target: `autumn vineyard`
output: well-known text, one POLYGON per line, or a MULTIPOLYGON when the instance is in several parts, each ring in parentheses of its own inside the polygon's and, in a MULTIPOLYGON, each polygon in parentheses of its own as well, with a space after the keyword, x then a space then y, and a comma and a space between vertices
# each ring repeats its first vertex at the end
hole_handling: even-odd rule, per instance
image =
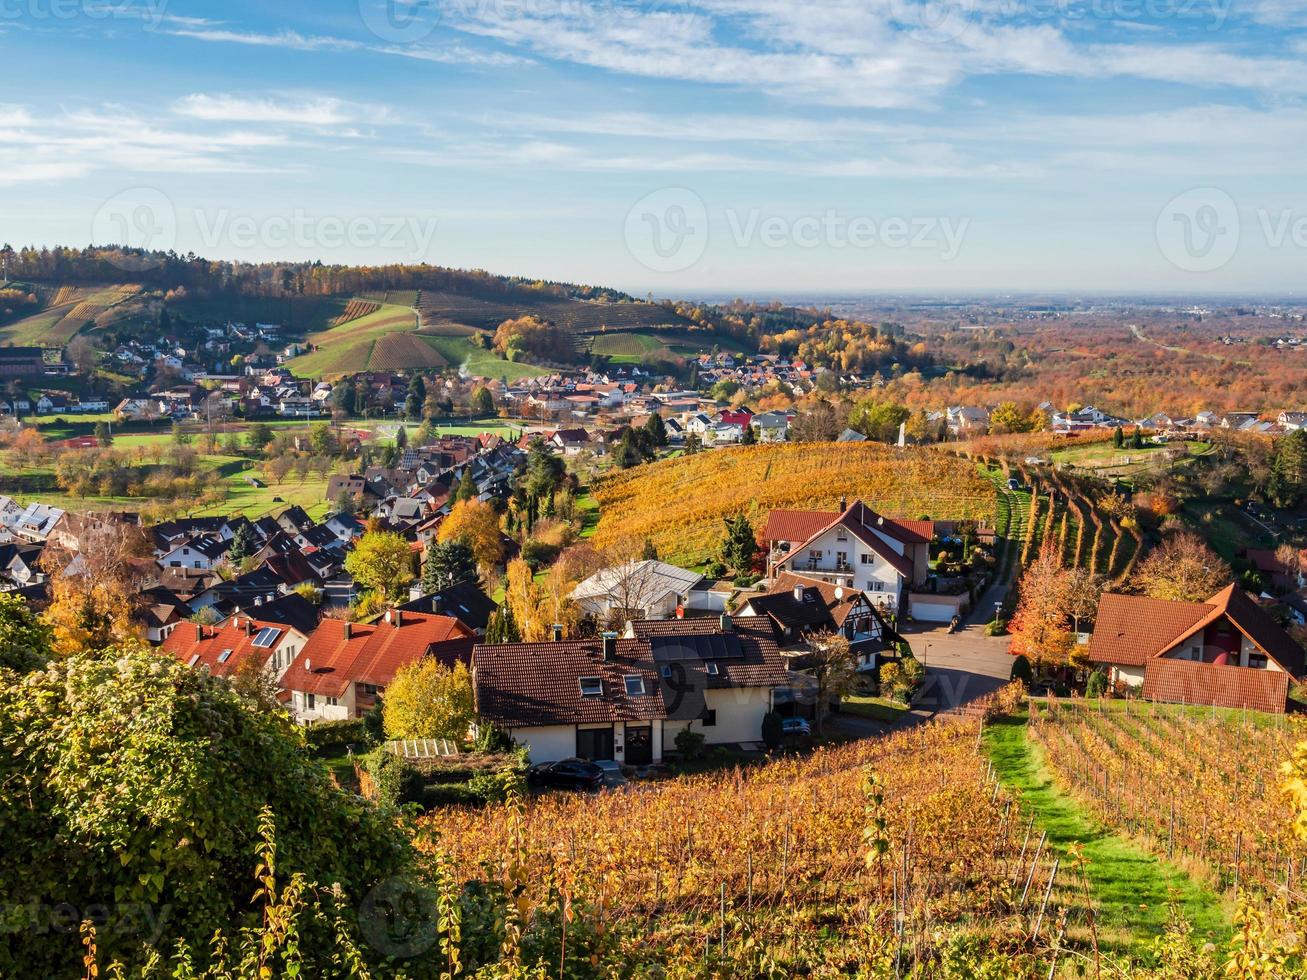
POLYGON ((665 560, 692 565, 708 560, 721 538, 722 520, 745 512, 757 528, 775 508, 836 509, 841 498, 860 499, 883 514, 907 518, 995 520, 995 489, 970 462, 946 454, 924 450, 896 450, 872 444, 814 443, 779 443, 683 456, 603 478, 594 491, 602 512, 595 543, 602 547, 627 539, 650 539, 665 560))

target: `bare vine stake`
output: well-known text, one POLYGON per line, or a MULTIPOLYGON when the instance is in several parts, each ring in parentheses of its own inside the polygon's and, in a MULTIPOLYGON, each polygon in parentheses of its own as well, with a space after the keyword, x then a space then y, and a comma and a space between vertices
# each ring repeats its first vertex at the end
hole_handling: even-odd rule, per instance
POLYGON ((1174 856, 1175 817, 1175 803, 1173 798, 1171 802, 1170 811, 1170 820, 1168 834, 1168 860, 1173 860, 1174 856))
POLYGON ((752 849, 747 853, 747 909, 751 914, 753 901, 753 860, 752 849))
POLYGON ((1034 819, 1033 814, 1030 818, 1024 839, 1016 870, 1012 877, 1014 881, 1018 879, 1021 871, 1024 867, 1024 862, 1028 848, 1029 839, 1033 829, 1034 819))
POLYGON ((725 950, 726 926, 726 884, 723 879, 720 886, 720 938, 719 947, 723 957, 725 950))
POLYGON ((1037 941, 1041 926, 1058 872, 1060 864, 1060 858, 1055 858, 1043 900, 1035 922, 1031 938, 1032 942, 1037 941))
POLYGON ((1239 887, 1240 881, 1242 850, 1242 834, 1240 831, 1236 837, 1235 869, 1234 884, 1234 888, 1237 894, 1239 887))
POLYGON ((1045 830, 1042 834, 1031 863, 1030 870, 1026 884, 1023 890, 1020 902, 1020 906, 1023 910, 1026 906, 1028 893, 1033 883, 1038 864, 1047 835, 1045 830))
POLYGON ((1053 942, 1052 955, 1049 972, 1047 980, 1053 980, 1055 974, 1060 947, 1065 934, 1067 922, 1067 909, 1062 909, 1060 916, 1058 932, 1053 942))

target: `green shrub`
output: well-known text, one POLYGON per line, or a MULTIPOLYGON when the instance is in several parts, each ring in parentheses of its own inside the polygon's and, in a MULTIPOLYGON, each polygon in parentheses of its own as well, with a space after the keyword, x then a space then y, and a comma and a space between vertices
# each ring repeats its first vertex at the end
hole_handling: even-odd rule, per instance
POLYGON ((1092 672, 1089 677, 1086 687, 1086 697, 1093 698, 1100 698, 1104 696, 1108 686, 1108 678, 1105 670, 1099 668, 1092 672))
POLYGON ((516 747, 513 739, 506 731, 491 722, 482 722, 478 725, 475 746, 478 752, 488 753, 507 752, 512 750, 516 747))
POLYGON ((925 680, 925 668, 915 657, 910 654, 903 657, 901 663, 902 677, 909 690, 916 690, 925 680))
POLYGON ((401 757, 378 748, 367 754, 363 761, 364 768, 372 780, 377 794, 376 800, 379 805, 395 807, 404 803, 421 801, 423 790, 421 775, 401 757))
POLYGON ((1033 679, 1033 671, 1029 660, 1023 655, 1017 655, 1014 659, 1011 671, 1011 680, 1022 680, 1028 686, 1033 679))
POLYGON ((484 797, 469 783, 439 783, 422 786, 417 802, 425 809, 459 805, 480 805, 485 802, 484 797))
POLYGON ((675 745, 682 758, 688 761, 696 760, 702 756, 706 739, 702 733, 693 731, 688 725, 675 736, 675 745))
POLYGON ((305 734, 307 744, 323 755, 339 755, 350 745, 371 745, 373 743, 365 718, 319 721, 307 727, 305 734))
POLYGON ((985 634, 992 637, 1006 635, 1007 631, 1007 621, 1002 618, 996 618, 985 625, 985 634))

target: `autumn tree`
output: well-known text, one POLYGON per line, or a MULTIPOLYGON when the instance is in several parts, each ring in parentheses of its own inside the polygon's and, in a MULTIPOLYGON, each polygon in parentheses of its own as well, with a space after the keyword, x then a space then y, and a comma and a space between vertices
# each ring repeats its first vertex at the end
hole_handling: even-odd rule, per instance
POLYGON ((859 402, 850 414, 848 420, 849 426, 861 432, 873 440, 884 442, 897 442, 900 426, 908 420, 911 413, 906 407, 876 396, 871 396, 859 402))
POLYGON ((387 686, 382 704, 384 730, 389 739, 439 738, 460 740, 466 737, 475 712, 471 676, 464 663, 456 662, 451 669, 433 657, 426 657, 414 663, 401 667, 387 686))
POLYGON ((1027 411, 1020 408, 1015 402, 1007 401, 998 405, 991 414, 990 421, 991 431, 997 434, 1012 433, 1028 433, 1042 428, 1048 423, 1045 415, 1038 409, 1027 411))
POLYGON ((1181 531, 1170 535, 1141 562, 1134 577, 1133 587, 1136 592, 1153 598, 1193 602, 1205 601, 1233 581, 1233 571, 1196 533, 1181 531))
POLYGON ((518 361, 528 356, 560 363, 568 363, 575 359, 576 350, 570 333, 552 322, 533 315, 528 315, 501 322, 494 335, 493 343, 495 350, 511 361, 518 361))
POLYGON ((554 619, 549 613, 547 599, 542 589, 536 582, 530 566, 521 559, 515 559, 508 564, 505 588, 504 604, 511 616, 521 640, 525 642, 536 642, 549 639, 554 619))
POLYGON ((470 549, 483 573, 489 576, 498 565, 503 555, 503 548, 499 514, 489 502, 473 499, 457 501, 438 529, 437 540, 441 543, 460 542, 470 549))
POLYGON ((382 598, 394 600, 401 597, 403 588, 414 580, 413 555, 409 542, 397 533, 373 531, 365 534, 345 560, 345 568, 359 585, 382 598))
POLYGON ((83 517, 76 550, 48 545, 42 559, 42 566, 49 578, 50 602, 42 617, 53 631, 53 648, 56 654, 66 655, 85 650, 99 650, 138 639, 142 630, 135 618, 142 582, 140 564, 150 553, 148 540, 140 528, 110 517, 99 518, 83 517))
POLYGON ((848 694, 852 688, 856 677, 857 664, 848 639, 841 634, 828 631, 821 631, 810 636, 807 643, 808 653, 805 660, 816 682, 815 731, 820 735, 828 704, 832 698, 848 694))
POLYGON ((1046 542, 1037 558, 1027 566, 1020 580, 1018 604, 1009 627, 1012 653, 1025 656, 1034 663, 1051 665, 1068 664, 1076 641, 1067 626, 1070 602, 1070 577, 1055 550, 1046 542))

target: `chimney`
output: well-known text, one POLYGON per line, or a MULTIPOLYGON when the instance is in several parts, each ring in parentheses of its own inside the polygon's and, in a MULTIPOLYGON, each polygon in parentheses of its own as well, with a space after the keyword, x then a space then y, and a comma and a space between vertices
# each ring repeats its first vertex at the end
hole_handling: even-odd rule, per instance
POLYGON ((564 628, 562 624, 556 623, 552 625, 552 634, 553 642, 561 642, 563 638, 563 634, 564 628))
POLYGON ((195 637, 197 642, 204 640, 204 629, 202 624, 196 622, 195 627, 195 637))
POLYGON ((795 600, 799 602, 803 601, 805 597, 805 591, 804 586, 800 584, 796 584, 793 588, 793 595, 795 600))
POLYGON ((253 634, 253 623, 252 619, 246 619, 244 630, 247 637, 253 634))
POLYGON ((398 608, 393 609, 393 625, 397 628, 402 627, 403 623, 403 611, 398 608))
POLYGON ((431 604, 432 614, 441 614, 443 609, 443 601, 441 596, 437 595, 432 597, 431 604))
POLYGON ((352 628, 353 624, 349 622, 345 622, 343 625, 343 638, 348 641, 352 639, 353 633, 352 628))
POLYGON ((734 626, 732 618, 728 615, 724 613, 719 617, 719 628, 721 632, 734 632, 734 626))
POLYGON ((848 509, 848 502, 846 496, 841 496, 839 503, 839 508, 842 513, 848 509))
POLYGON ((602 636, 602 658, 606 661, 613 659, 616 655, 617 635, 615 632, 605 632, 602 636))

